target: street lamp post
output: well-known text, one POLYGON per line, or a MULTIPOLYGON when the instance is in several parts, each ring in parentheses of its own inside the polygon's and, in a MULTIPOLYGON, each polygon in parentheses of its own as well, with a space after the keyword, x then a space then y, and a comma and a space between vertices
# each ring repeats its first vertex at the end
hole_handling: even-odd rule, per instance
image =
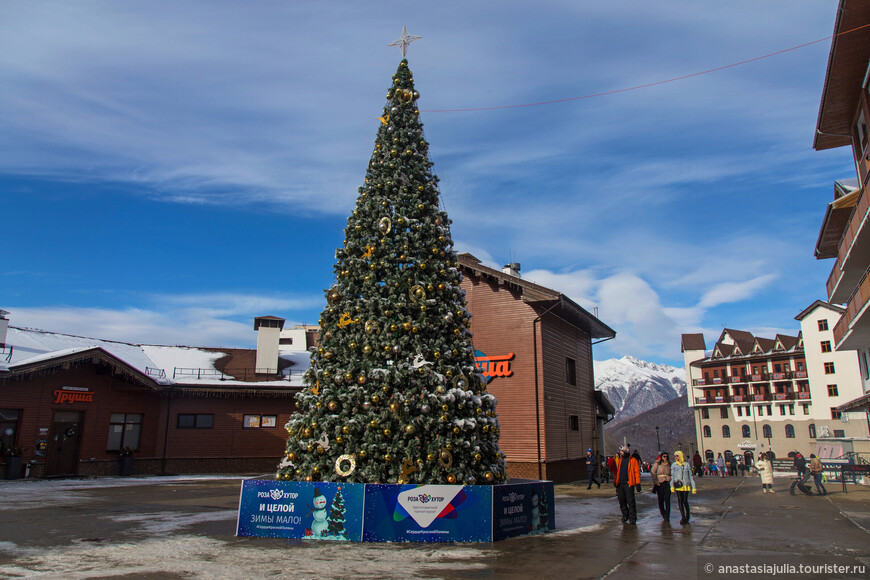
POLYGON ((658 452, 661 453, 661 447, 659 435, 659 426, 655 426, 656 434, 657 438, 657 442, 658 452))

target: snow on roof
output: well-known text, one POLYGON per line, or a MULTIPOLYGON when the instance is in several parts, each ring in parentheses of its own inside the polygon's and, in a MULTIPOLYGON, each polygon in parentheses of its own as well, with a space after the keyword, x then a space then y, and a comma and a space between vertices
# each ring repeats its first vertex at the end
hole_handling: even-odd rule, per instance
POLYGON ((242 385, 262 387, 279 386, 302 386, 302 374, 309 364, 309 353, 284 353, 281 357, 293 361, 292 373, 285 372, 290 378, 289 385, 287 380, 262 381, 256 382, 238 380, 223 374, 215 368, 215 362, 228 354, 220 351, 184 346, 141 345, 9 326, 6 344, 13 346, 11 361, 1 366, 0 370, 14 371, 19 366, 40 362, 74 354, 95 348, 99 348, 160 384, 186 384, 231 386, 242 385))

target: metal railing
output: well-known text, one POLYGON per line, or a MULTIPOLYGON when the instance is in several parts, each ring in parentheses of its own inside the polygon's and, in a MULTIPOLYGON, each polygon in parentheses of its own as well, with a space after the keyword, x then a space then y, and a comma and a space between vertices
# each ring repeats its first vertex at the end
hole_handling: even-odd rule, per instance
POLYGON ((283 380, 290 381, 293 377, 301 378, 305 371, 303 370, 287 370, 279 372, 277 368, 242 368, 234 369, 228 368, 223 371, 213 368, 202 368, 174 367, 172 376, 173 380, 184 377, 199 380, 203 379, 232 380, 237 380, 245 382, 266 377, 271 376, 271 380, 283 380))

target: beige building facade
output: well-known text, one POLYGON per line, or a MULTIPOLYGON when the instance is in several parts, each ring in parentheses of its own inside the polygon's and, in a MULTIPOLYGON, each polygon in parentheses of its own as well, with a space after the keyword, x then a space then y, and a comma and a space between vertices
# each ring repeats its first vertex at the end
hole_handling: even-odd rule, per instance
POLYGON ((802 328, 797 336, 779 335, 773 338, 756 337, 747 331, 724 329, 712 349, 708 351, 702 334, 683 334, 682 347, 689 386, 688 403, 693 412, 699 449, 702 457, 716 459, 720 453, 726 458, 733 454, 752 464, 763 452, 773 451, 776 457, 787 457, 790 452, 817 453, 824 457, 839 457, 852 450, 853 441, 870 441, 870 431, 866 417, 860 414, 842 414, 837 408, 863 391, 856 351, 834 351, 833 329, 844 309, 821 301, 816 301, 797 316, 802 328))

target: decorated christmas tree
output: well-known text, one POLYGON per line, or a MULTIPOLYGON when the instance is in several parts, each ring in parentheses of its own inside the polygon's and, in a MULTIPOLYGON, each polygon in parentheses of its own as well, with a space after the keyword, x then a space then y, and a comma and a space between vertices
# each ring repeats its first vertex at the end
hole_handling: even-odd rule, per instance
POLYGON ((505 481, 505 459, 498 446, 499 431, 495 398, 485 392, 485 384, 474 363, 469 320, 447 215, 440 207, 439 192, 417 108, 418 96, 407 61, 403 58, 388 89, 372 156, 354 209, 347 221, 344 246, 336 251, 335 284, 326 291, 327 304, 320 319, 321 339, 305 377, 306 387, 297 396, 297 411, 286 426, 289 436, 285 456, 277 474, 280 479, 341 481, 363 483, 489 484, 505 481))
POLYGON ((328 522, 328 536, 338 539, 347 539, 345 524, 345 508, 340 486, 334 497, 332 504, 328 522))

